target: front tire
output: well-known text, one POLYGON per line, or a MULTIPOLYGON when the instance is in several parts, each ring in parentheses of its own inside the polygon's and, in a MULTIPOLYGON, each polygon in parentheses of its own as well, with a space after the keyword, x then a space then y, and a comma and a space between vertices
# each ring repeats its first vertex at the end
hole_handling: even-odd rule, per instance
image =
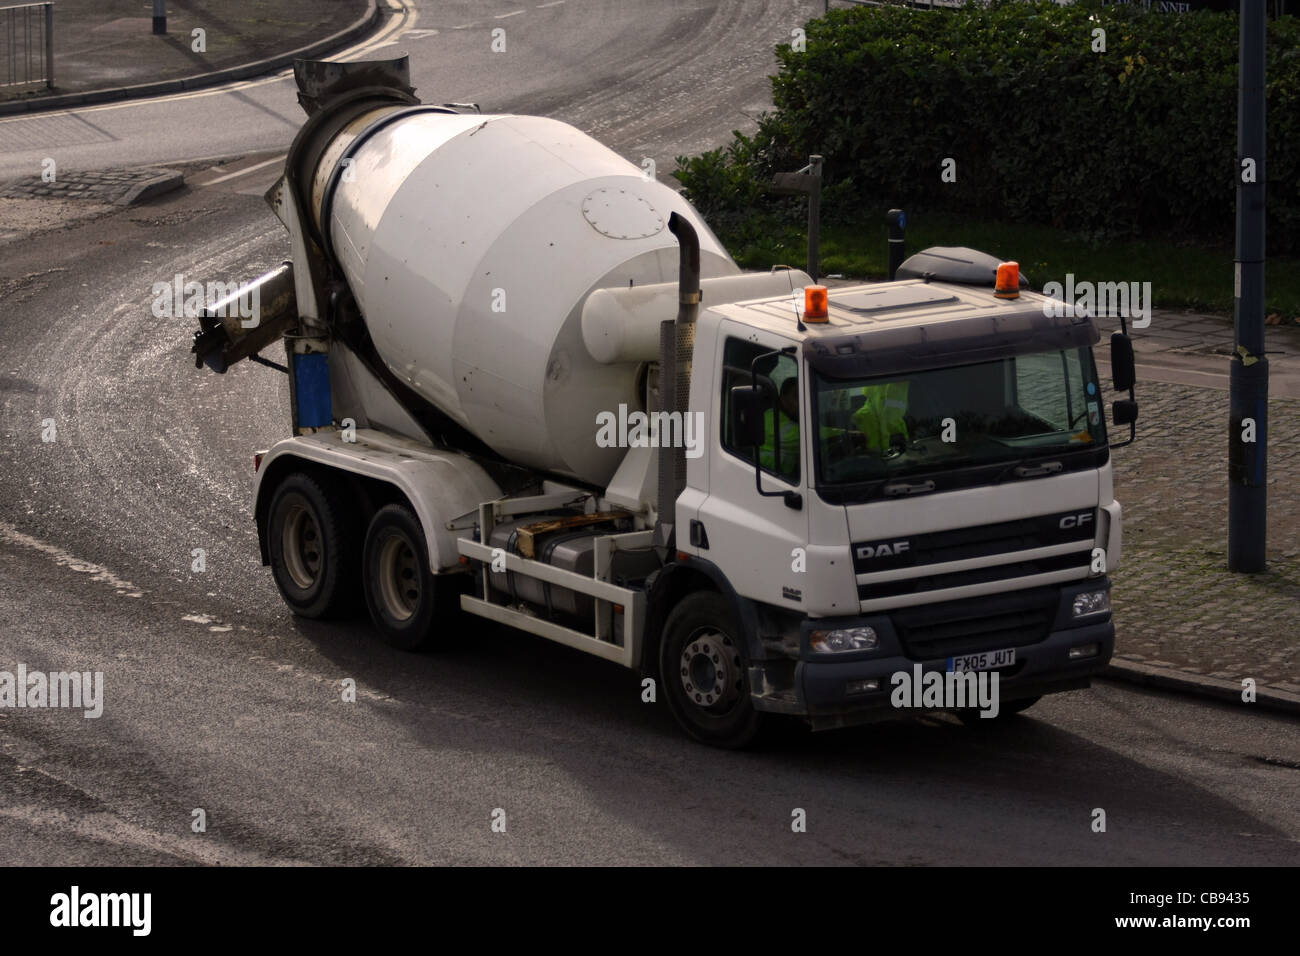
POLYGON ((273 576, 285 602, 295 614, 312 619, 328 619, 346 616, 355 606, 355 594, 359 576, 357 557, 359 541, 354 514, 338 484, 328 476, 294 472, 285 477, 274 493, 268 511, 267 540, 273 576))
POLYGON ((385 643, 400 650, 417 650, 433 644, 436 618, 457 610, 445 606, 455 590, 431 573, 423 529, 412 510, 407 505, 394 503, 381 508, 374 516, 367 532, 362 560, 366 602, 373 622, 385 643))
POLYGON ((660 643, 659 671, 668 708, 679 725, 696 740, 714 746, 731 749, 743 747, 756 738, 763 715, 753 707, 746 672, 741 630, 729 602, 717 592, 698 592, 685 597, 668 616, 660 643))

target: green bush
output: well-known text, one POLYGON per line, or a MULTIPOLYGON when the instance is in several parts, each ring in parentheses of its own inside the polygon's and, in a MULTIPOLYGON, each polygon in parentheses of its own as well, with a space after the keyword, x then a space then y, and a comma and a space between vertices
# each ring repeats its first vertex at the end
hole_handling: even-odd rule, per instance
MULTIPOLYGON (((1238 31, 1235 13, 1158 14, 1137 7, 994 0, 993 4, 930 12, 894 7, 858 7, 835 11, 808 24, 806 51, 778 46, 779 74, 773 78, 775 112, 762 116, 757 133, 697 158, 679 158, 677 176, 705 216, 719 218, 722 231, 765 205, 762 186, 774 172, 800 168, 814 152, 825 156, 824 210, 830 220, 876 216, 890 206, 1045 224, 1096 240, 1141 235, 1223 238, 1232 234, 1235 198, 1238 31), (1092 52, 1093 28, 1106 30, 1106 53, 1092 52), (941 181, 943 159, 955 159, 956 182, 941 181)), ((1269 22, 1267 199, 1270 251, 1300 250, 1300 17, 1269 22)))

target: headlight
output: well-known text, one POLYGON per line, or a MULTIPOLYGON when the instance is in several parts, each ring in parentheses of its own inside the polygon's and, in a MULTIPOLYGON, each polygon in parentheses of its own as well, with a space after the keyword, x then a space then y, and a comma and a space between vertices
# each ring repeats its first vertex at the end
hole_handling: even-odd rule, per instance
POLYGON ((874 650, 879 646, 878 636, 872 627, 856 627, 855 628, 813 631, 810 636, 810 644, 812 651, 820 653, 829 653, 874 650))
POLYGON ((1110 611, 1109 592, 1108 588, 1080 593, 1073 599, 1072 616, 1076 619, 1110 611))

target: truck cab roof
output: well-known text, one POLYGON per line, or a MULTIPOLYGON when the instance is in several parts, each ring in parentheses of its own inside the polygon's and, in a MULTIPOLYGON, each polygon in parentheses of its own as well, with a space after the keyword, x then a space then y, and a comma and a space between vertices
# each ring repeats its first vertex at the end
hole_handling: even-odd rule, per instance
POLYGON ((1099 333, 1091 318, 1062 309, 1060 301, 1023 290, 1013 299, 996 298, 992 287, 911 279, 830 289, 826 321, 804 321, 800 332, 803 303, 790 297, 774 297, 712 306, 710 310, 719 316, 802 343, 805 354, 822 371, 830 375, 863 375, 990 360, 1013 354, 1091 345, 1099 340, 1099 333))

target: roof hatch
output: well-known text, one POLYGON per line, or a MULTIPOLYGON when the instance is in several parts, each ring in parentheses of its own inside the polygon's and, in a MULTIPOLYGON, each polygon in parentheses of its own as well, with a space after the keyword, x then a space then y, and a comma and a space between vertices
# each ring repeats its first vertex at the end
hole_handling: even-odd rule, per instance
POLYGON ((835 306, 860 314, 866 315, 932 306, 943 303, 957 302, 957 296, 950 291, 918 284, 901 286, 895 285, 886 286, 879 289, 863 289, 835 296, 833 302, 835 306))

